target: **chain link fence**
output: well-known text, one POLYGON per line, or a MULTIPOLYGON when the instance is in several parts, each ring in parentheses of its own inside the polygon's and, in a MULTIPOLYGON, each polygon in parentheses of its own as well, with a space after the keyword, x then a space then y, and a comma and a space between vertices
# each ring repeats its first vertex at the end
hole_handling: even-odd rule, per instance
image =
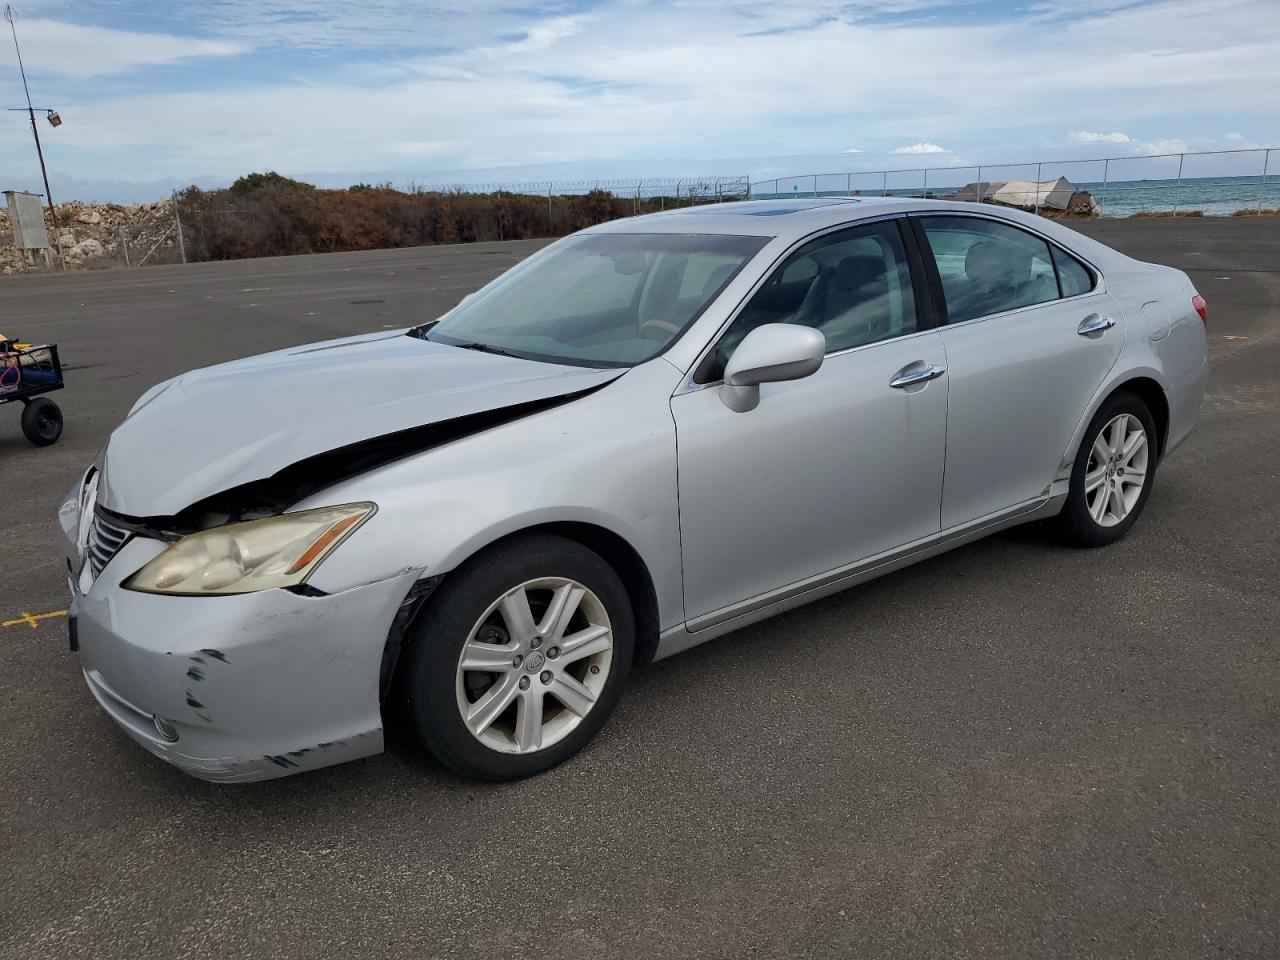
POLYGON ((59 203, 54 211, 40 205, 38 216, 43 217, 47 228, 46 249, 33 252, 46 254, 41 259, 22 249, 16 226, 10 222, 7 211, 0 210, 0 274, 67 269, 97 269, 186 262, 186 254, 179 209, 171 198, 128 205, 105 203, 87 203, 77 200, 59 203), (61 257, 53 255, 60 249, 61 257))
MULTIPOLYGON (((756 199, 801 196, 891 196, 948 198, 967 185, 977 185, 980 197, 991 184, 1014 179, 1042 183, 1064 177, 1078 189, 1091 193, 1103 217, 1179 215, 1184 216, 1244 215, 1280 211, 1280 148, 1259 148, 1076 160, 1042 161, 798 175, 761 181, 751 184, 751 196, 756 199)), ((1039 207, 1036 201, 1025 205, 1039 207)))
POLYGON ((630 203, 632 215, 660 211, 669 208, 750 199, 751 185, 748 175, 656 178, 594 179, 508 183, 411 183, 408 188, 409 193, 426 193, 484 195, 514 195, 546 197, 549 222, 554 222, 556 204, 594 194, 604 193, 615 199, 630 203))

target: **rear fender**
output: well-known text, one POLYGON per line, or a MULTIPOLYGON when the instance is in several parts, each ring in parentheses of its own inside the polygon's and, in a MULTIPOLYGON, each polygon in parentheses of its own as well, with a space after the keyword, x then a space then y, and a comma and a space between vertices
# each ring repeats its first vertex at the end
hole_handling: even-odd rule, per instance
MULTIPOLYGON (((1166 376, 1154 366, 1126 366, 1122 368, 1116 365, 1095 393, 1073 432, 1071 441, 1061 460, 1051 493, 1055 495, 1066 493, 1075 460, 1087 428, 1105 401, 1118 390, 1135 381, 1152 381, 1163 395, 1169 386, 1166 376)), ((1165 412, 1163 427, 1167 430, 1167 399, 1163 399, 1165 412)), ((1159 444, 1160 452, 1164 450, 1167 438, 1161 435, 1159 444)))

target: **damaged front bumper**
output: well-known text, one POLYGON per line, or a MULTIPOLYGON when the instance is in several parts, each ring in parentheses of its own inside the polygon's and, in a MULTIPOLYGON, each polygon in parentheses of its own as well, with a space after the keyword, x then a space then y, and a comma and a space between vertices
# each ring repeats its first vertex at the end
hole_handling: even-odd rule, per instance
MULTIPOLYGON (((192 775, 210 781, 237 782, 267 779, 376 754, 383 749, 379 680, 388 634, 399 607, 419 575, 415 570, 331 594, 306 595, 278 589, 233 596, 188 597, 148 594, 122 589, 121 582, 164 549, 162 542, 135 536, 124 545, 85 591, 72 578, 73 610, 82 668, 90 691, 112 718, 141 746, 192 775)), ((71 571, 80 570, 72 524, 64 522, 65 550, 71 571)))

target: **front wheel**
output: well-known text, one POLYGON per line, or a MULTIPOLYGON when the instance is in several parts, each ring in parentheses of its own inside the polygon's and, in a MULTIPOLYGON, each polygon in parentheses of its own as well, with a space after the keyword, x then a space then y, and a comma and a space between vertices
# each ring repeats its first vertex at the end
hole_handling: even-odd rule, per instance
POLYGON ((541 772, 571 757, 599 731, 618 702, 631 664, 634 645, 634 619, 628 595, 618 575, 600 556, 573 541, 558 536, 536 535, 517 538, 479 555, 450 576, 412 626, 398 687, 408 719, 420 741, 444 766, 464 776, 492 780, 515 779, 541 772))
POLYGON ((37 446, 46 446, 54 443, 60 438, 63 428, 63 416, 57 404, 45 397, 38 397, 25 403, 21 419, 21 426, 24 434, 31 443, 37 446))
POLYGON ((1149 497, 1157 464, 1156 433, 1154 419, 1145 403, 1137 395, 1120 393, 1106 400, 1088 427, 1073 467, 1069 493, 1060 518, 1067 539, 1079 545, 1093 547, 1108 545, 1121 539, 1136 522, 1149 497))

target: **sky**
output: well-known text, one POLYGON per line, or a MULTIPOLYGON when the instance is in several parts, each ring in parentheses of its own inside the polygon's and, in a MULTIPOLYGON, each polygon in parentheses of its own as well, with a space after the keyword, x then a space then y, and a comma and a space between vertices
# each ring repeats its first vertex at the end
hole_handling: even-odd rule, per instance
MULTIPOLYGON (((807 172, 859 171, 1280 146, 1280 0, 881 0, 852 4, 812 0, 557 0, 364 0, 360 2, 273 0, 12 0, 34 105, 55 107, 65 122, 55 129, 39 122, 56 199, 129 201, 154 198, 186 184, 217 185, 248 171, 274 170, 326 185, 389 181, 398 184, 747 174, 754 180, 807 172)), ((0 114, 0 189, 43 189, 24 113, 0 114)), ((11 36, 0 36, 0 86, 7 108, 25 105, 11 36)))

